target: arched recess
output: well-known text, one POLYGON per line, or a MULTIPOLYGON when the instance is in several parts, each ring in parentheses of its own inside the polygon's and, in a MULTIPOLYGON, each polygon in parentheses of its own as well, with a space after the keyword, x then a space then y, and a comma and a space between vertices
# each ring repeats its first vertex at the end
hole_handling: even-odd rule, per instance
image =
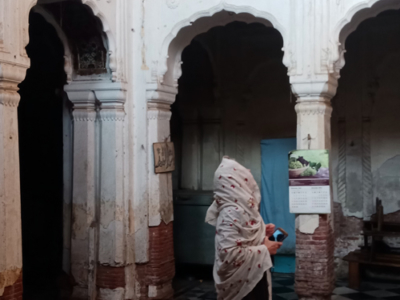
MULTIPOLYGON (((21 154, 21 179, 22 200, 25 205, 22 212, 23 222, 23 231, 25 228, 25 257, 24 265, 29 266, 30 270, 24 268, 24 275, 30 285, 26 290, 30 294, 40 293, 35 288, 45 277, 44 272, 53 280, 62 278, 61 267, 64 272, 70 273, 73 256, 71 252, 71 225, 73 221, 71 217, 73 162, 76 158, 73 154, 73 146, 79 143, 72 141, 74 135, 71 112, 72 105, 64 92, 65 86, 72 82, 80 84, 81 79, 102 79, 97 81, 101 85, 111 81, 113 72, 112 63, 109 55, 110 49, 114 49, 114 40, 105 18, 99 11, 94 1, 51 1, 47 4, 40 0, 31 2, 26 13, 26 18, 40 19, 39 25, 47 30, 42 32, 25 26, 21 36, 30 58, 31 63, 28 75, 20 85, 21 100, 19 110, 20 136, 21 154), (39 220, 32 217, 50 196, 39 198, 40 193, 47 195, 52 193, 46 191, 49 187, 36 181, 42 177, 51 181, 52 177, 56 177, 58 190, 53 193, 57 208, 54 204, 46 206, 48 214, 52 216, 56 225, 50 224, 46 230, 58 231, 48 238, 54 240, 53 247, 57 253, 56 258, 50 257, 46 263, 53 261, 50 267, 44 264, 41 267, 41 274, 36 274, 34 269, 38 267, 32 255, 33 245, 41 247, 46 244, 38 239, 32 242, 42 230, 36 230, 39 220), (99 39, 104 50, 104 68, 93 72, 81 73, 78 67, 78 59, 81 54, 73 33, 86 30, 85 21, 91 24, 99 39), (57 147, 53 165, 57 169, 43 174, 50 160, 43 156, 43 152, 36 150, 47 147, 53 142, 57 147), (34 209, 29 209, 30 201, 36 199, 40 200, 34 209), (38 43, 38 35, 49 43, 38 43), (30 41, 29 36, 34 31, 36 40, 30 41), (44 161, 45 167, 31 166, 44 161), (71 8, 80 10, 80 19, 71 8), (61 78, 55 85, 51 83, 57 76, 61 78), (45 70, 40 72, 36 69, 41 64, 45 70), (39 146, 33 150, 29 149, 34 143, 39 146), (52 48, 57 48, 56 54, 51 52, 52 48), (30 182, 37 182, 34 188, 30 182), (43 60, 38 64, 38 56, 43 60), (51 34, 51 40, 45 40, 51 34), (52 59, 58 61, 52 65, 52 59), (41 97, 42 93, 46 93, 46 97, 41 97), (32 54, 37 56, 32 60, 32 54), (47 268, 52 270, 46 273, 47 268), (73 26, 67 27, 72 22, 73 26), (52 72, 57 74, 52 77, 52 72), (53 207, 54 211, 49 211, 53 207)), ((56 290, 61 287, 52 282, 50 288, 56 290)), ((43 257, 45 251, 41 251, 43 257)), ((95 108, 93 104, 93 113, 95 108)))
MULTIPOLYGON (((153 69, 152 77, 153 83, 147 85, 148 111, 147 115, 148 157, 148 191, 149 217, 150 234, 158 230, 163 230, 163 236, 169 237, 165 243, 172 246, 173 234, 172 236, 173 219, 172 182, 170 173, 158 174, 154 173, 153 143, 162 142, 169 139, 170 133, 170 105, 174 103, 177 92, 177 84, 181 74, 181 56, 184 50, 192 41, 197 41, 197 35, 213 30, 217 27, 228 27, 237 23, 245 27, 254 27, 258 26, 276 33, 280 41, 275 51, 281 53, 283 43, 282 31, 278 30, 279 26, 273 26, 274 22, 269 19, 251 14, 244 9, 235 13, 224 10, 219 5, 219 10, 198 13, 193 19, 193 23, 190 27, 190 18, 186 23, 178 22, 173 31, 165 40, 160 54, 163 60, 168 52, 168 58, 162 61, 161 65, 157 65, 160 69, 153 69)), ((174 253, 166 247, 164 252, 173 254, 165 255, 163 263, 170 270, 174 270, 174 253)), ((173 274, 168 278, 162 279, 154 285, 168 286, 169 282, 173 278, 173 274)), ((154 241, 150 240, 149 244, 151 265, 153 256, 151 251, 155 251, 154 241)), ((214 110, 206 117, 214 120, 219 118, 214 110)), ((251 73, 252 65, 247 64, 246 74, 251 73)), ((204 106, 206 102, 211 102, 210 98, 198 101, 204 106)), ((242 122, 237 122, 241 133, 244 127, 242 122)), ((233 35, 232 40, 242 43, 243 39, 238 39, 233 35)), ((286 76, 286 69, 281 65, 283 72, 286 76)), ((202 177, 209 179, 209 173, 202 177)), ((210 66, 207 74, 212 74, 210 66)), ((283 55, 279 55, 281 64, 283 55)), ((184 183, 186 187, 192 183, 184 183)), ((241 148, 244 142, 239 142, 241 148)), ((218 160, 217 155, 212 158, 218 160)), ((235 52, 235 47, 230 48, 235 52)), ((208 55, 204 52, 204 58, 208 55)), ((219 147, 223 153, 223 147, 219 147)), ((184 133, 188 135, 193 136, 189 133, 184 133)))
MULTIPOLYGON (((156 76, 159 82, 168 86, 176 86, 178 80, 181 75, 181 56, 182 52, 196 36, 209 30, 214 27, 223 26, 235 21, 243 22, 248 24, 253 23, 261 23, 268 27, 273 27, 281 33, 285 46, 286 36, 286 32, 284 28, 273 15, 267 12, 261 12, 251 7, 239 7, 226 4, 223 1, 220 5, 205 11, 201 11, 186 19, 179 21, 173 28, 169 34, 164 40, 161 49, 157 67, 156 74, 154 74, 152 80, 156 76)), ((289 65, 287 56, 285 54, 283 61, 286 66, 289 65)))
MULTIPOLYGON (((177 82, 181 75, 181 56, 182 52, 196 36, 209 30, 214 27, 223 26, 236 21, 248 24, 255 23, 259 23, 271 28, 274 27, 280 34, 285 46, 285 30, 272 14, 265 12, 260 12, 250 7, 242 7, 232 6, 225 4, 221 4, 206 11, 201 11, 189 18, 178 22, 173 28, 168 36, 164 39, 160 53, 158 64, 152 70, 151 79, 147 86, 148 116, 149 121, 148 126, 148 149, 152 149, 152 143, 161 142, 169 138, 170 132, 169 120, 171 115, 170 106, 174 103, 177 92, 177 82), (233 9, 229 12, 225 9, 233 9)), ((173 219, 172 204, 172 199, 166 199, 158 193, 166 193, 172 196, 172 186, 166 186, 164 182, 171 182, 167 179, 159 179, 162 177, 170 175, 160 174, 154 174, 154 162, 151 158, 148 165, 150 174, 149 179, 149 226, 158 226, 162 220, 167 224, 173 219)), ((148 154, 149 159, 152 155, 152 150, 148 154)), ((282 61, 285 65, 285 54, 282 61)))
POLYGON ((396 0, 365 0, 350 8, 344 16, 344 17, 340 19, 334 27, 332 35, 333 37, 333 43, 338 49, 332 59, 335 71, 339 77, 340 70, 344 67, 345 62, 344 55, 346 51, 345 48, 345 43, 348 36, 357 29, 357 28, 364 20, 375 17, 384 11, 389 10, 395 10, 400 9, 400 2, 396 0))
MULTIPOLYGON (((115 42, 115 36, 112 32, 106 17, 100 10, 95 2, 91 0, 82 0, 78 1, 64 0, 34 0, 28 5, 24 16, 28 19, 30 13, 34 12, 40 14, 50 24, 54 27, 60 39, 64 46, 65 70, 69 82, 76 80, 80 80, 82 76, 78 71, 77 62, 79 53, 76 49, 77 47, 74 34, 77 30, 74 28, 68 32, 68 28, 65 28, 65 20, 68 20, 68 8, 73 7, 80 7, 87 11, 86 16, 82 15, 85 20, 91 18, 97 22, 98 31, 101 36, 101 46, 104 47, 104 61, 106 72, 99 70, 87 74, 83 74, 85 78, 87 75, 92 76, 101 73, 108 73, 110 78, 115 82, 117 74, 117 67, 115 55, 116 51, 115 42)), ((24 46, 29 42, 29 38, 27 24, 23 23, 22 30, 21 39, 24 46)))
POLYGON ((111 30, 109 23, 107 20, 106 16, 102 13, 93 0, 82 0, 82 3, 88 6, 92 11, 95 17, 99 19, 102 25, 102 29, 106 36, 108 45, 108 65, 112 73, 112 78, 114 82, 116 80, 117 72, 116 48, 116 40, 114 35, 111 30))
POLYGON ((66 102, 62 91, 67 78, 64 69, 65 61, 64 57, 65 49, 57 31, 42 14, 31 11, 29 18, 29 43, 25 48, 30 61, 30 66, 26 73, 26 77, 19 85, 19 93, 21 98, 18 109, 18 117, 20 174, 23 260, 24 268, 23 276, 25 297, 42 297, 42 292, 37 287, 46 282, 51 294, 58 288, 55 279, 59 277, 61 272, 63 245, 62 217, 63 205, 63 153, 63 113, 66 102), (46 218, 37 218, 42 213, 46 218))

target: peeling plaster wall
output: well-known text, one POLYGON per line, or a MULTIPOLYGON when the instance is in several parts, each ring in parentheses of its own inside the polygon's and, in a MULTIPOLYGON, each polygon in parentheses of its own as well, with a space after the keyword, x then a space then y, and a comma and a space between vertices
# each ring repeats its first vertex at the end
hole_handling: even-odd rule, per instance
MULTIPOLYGON (((333 99, 332 134, 332 155, 334 200, 335 205, 336 243, 335 253, 337 266, 337 274, 343 276, 347 274, 347 266, 339 259, 355 249, 361 244, 360 230, 363 219, 368 221, 375 212, 375 200, 377 196, 382 199, 387 220, 390 215, 400 211, 400 124, 398 114, 400 110, 400 86, 397 81, 400 76, 400 11, 388 11, 376 18, 368 20, 361 24, 357 31, 350 35, 346 43, 346 64, 342 71, 337 96, 333 99)), ((391 246, 399 245, 397 240, 387 240, 391 246)), ((390 218, 394 221, 399 222, 400 218, 390 218)))

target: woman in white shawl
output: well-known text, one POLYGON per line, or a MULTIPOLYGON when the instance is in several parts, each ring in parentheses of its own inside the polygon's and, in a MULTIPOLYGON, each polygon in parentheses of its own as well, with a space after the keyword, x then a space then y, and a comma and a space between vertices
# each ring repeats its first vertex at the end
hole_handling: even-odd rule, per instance
POLYGON ((261 198, 259 189, 250 171, 232 159, 225 156, 215 173, 214 182, 214 201, 208 210, 206 217, 206 222, 216 227, 216 235, 215 242, 216 254, 214 266, 214 278, 219 300, 260 299, 272 299, 270 275, 269 271, 272 266, 270 255, 275 255, 282 243, 269 241, 268 237, 273 234, 275 226, 271 224, 265 225, 259 212, 259 206, 261 198))

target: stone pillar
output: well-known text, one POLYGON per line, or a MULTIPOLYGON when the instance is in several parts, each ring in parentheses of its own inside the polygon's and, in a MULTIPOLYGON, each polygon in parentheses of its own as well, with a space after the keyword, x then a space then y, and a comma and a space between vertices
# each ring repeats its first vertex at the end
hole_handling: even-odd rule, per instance
POLYGON ((124 123, 125 113, 124 109, 125 95, 124 87, 119 83, 111 83, 103 86, 99 89, 95 91, 96 98, 100 103, 100 161, 99 174, 100 178, 99 197, 100 201, 99 226, 99 252, 97 276, 97 286, 99 290, 99 294, 98 299, 104 299, 123 300, 125 295, 125 281, 126 251, 126 236, 127 232, 126 228, 128 217, 128 209, 125 204, 124 199, 124 123))
POLYGON ((17 92, 18 88, 17 85, 23 78, 25 69, 15 66, 13 66, 2 63, 0 66, 2 73, 0 81, 0 299, 11 299, 22 300, 22 249, 21 226, 20 182, 19 165, 18 130, 17 109, 20 97, 17 92))
POLYGON ((176 88, 155 85, 149 85, 147 90, 148 110, 147 114, 148 118, 148 162, 149 216, 149 262, 137 266, 138 280, 140 287, 140 299, 172 299, 173 295, 172 280, 175 274, 175 264, 173 250, 173 214, 172 191, 172 178, 171 173, 155 174, 154 169, 153 143, 170 140, 170 119, 171 115, 170 106, 175 100, 176 92, 176 88))
MULTIPOLYGON (((331 294, 334 288, 334 239, 332 218, 333 214, 326 215, 300 215, 296 216, 296 264, 295 289, 300 299, 315 300, 326 300, 331 299, 331 294)), ((330 78, 329 80, 317 82, 292 82, 292 88, 298 100, 295 108, 297 113, 297 149, 331 149, 331 136, 330 121, 332 109, 330 101, 336 91, 336 80, 330 78)))
POLYGON ((95 122, 96 118, 95 95, 93 91, 83 89, 77 84, 73 83, 64 87, 70 100, 73 104, 73 179, 72 210, 71 257, 71 273, 77 283, 73 292, 73 299, 95 299, 96 288, 95 283, 95 275, 97 264, 97 253, 96 249, 97 241, 96 205, 95 200, 96 195, 95 186, 95 163, 96 159, 95 142, 95 122))

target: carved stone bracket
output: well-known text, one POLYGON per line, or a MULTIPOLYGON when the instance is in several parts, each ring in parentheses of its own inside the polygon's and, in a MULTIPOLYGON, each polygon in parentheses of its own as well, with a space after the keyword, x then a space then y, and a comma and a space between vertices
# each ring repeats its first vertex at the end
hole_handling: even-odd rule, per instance
POLYGON ((146 97, 148 102, 168 105, 172 105, 174 102, 178 91, 176 87, 169 86, 158 83, 148 83, 146 89, 146 97))
POLYGON ((2 62, 0 65, 0 104, 10 107, 17 107, 20 101, 20 97, 17 92, 19 88, 18 89, 18 85, 25 77, 26 67, 21 66, 13 64, 10 64, 2 62))

